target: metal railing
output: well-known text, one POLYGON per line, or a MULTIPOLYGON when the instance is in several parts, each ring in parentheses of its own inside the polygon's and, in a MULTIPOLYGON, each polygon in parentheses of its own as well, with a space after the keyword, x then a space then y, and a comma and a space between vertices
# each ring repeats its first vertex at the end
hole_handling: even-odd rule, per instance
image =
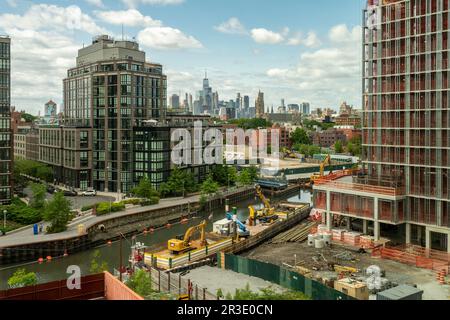
POLYGON ((376 186, 360 184, 349 183, 345 183, 333 181, 320 180, 315 182, 315 186, 324 186, 335 189, 334 190, 338 191, 339 189, 366 192, 371 193, 375 193, 390 196, 401 196, 406 194, 403 188, 393 188, 376 186))

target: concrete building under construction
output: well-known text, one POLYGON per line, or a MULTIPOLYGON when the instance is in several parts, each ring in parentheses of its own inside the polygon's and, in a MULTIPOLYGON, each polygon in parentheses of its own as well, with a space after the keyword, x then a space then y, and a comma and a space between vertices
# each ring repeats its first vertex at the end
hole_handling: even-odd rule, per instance
POLYGON ((363 96, 364 106, 363 129, 363 157, 364 172, 357 176, 318 182, 314 188, 315 207, 323 211, 329 228, 333 228, 333 217, 344 216, 362 223, 362 229, 366 234, 372 228, 375 238, 397 236, 401 242, 422 246, 427 248, 450 252, 450 109, 449 82, 450 78, 448 58, 450 47, 449 36, 449 0, 368 0, 367 8, 363 12, 363 96))

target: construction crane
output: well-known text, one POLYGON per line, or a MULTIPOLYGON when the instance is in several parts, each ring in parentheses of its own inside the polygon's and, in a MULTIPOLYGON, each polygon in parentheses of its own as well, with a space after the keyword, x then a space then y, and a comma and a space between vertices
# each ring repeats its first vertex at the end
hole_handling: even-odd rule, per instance
POLYGON ((201 236, 200 239, 200 246, 202 247, 206 245, 205 230, 207 223, 205 219, 201 224, 192 227, 188 229, 182 239, 172 239, 168 241, 168 250, 175 254, 181 254, 191 250, 196 249, 190 244, 192 236, 195 232, 199 231, 201 236))
POLYGON ((261 200, 265 207, 261 210, 256 210, 253 206, 249 206, 250 218, 250 225, 255 225, 257 220, 264 222, 271 222, 274 220, 278 219, 278 217, 275 213, 275 208, 271 206, 270 201, 270 200, 265 197, 262 191, 262 189, 260 185, 256 185, 255 189, 258 196, 261 200))
POLYGON ((263 193, 262 189, 260 185, 256 185, 255 189, 258 196, 261 200, 264 205, 265 216, 266 215, 273 215, 275 209, 271 206, 269 198, 268 200, 263 193))
MULTIPOLYGON (((313 174, 311 177, 311 182, 313 183, 317 180, 322 178, 324 175, 325 167, 331 165, 331 156, 328 154, 324 161, 320 164, 320 174, 313 174)), ((330 175, 332 173, 331 169, 330 171, 330 175)))

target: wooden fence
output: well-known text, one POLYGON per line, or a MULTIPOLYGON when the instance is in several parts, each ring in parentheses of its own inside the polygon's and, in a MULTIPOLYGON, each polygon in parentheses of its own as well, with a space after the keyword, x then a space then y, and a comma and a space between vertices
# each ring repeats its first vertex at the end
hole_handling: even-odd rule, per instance
POLYGON ((181 296, 182 295, 188 295, 191 300, 217 300, 217 297, 213 294, 207 291, 207 289, 201 287, 187 279, 183 277, 179 274, 175 274, 168 272, 164 272, 154 268, 150 268, 152 283, 152 288, 160 292, 165 292, 181 296))

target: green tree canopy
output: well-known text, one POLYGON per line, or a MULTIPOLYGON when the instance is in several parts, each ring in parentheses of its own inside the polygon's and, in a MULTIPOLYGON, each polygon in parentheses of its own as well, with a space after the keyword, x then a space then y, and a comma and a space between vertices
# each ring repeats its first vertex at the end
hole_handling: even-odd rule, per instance
POLYGON ((340 140, 336 141, 336 142, 334 146, 335 152, 339 154, 344 152, 343 144, 341 140, 340 140))
POLYGON ((241 128, 245 130, 249 129, 253 129, 264 128, 272 127, 273 124, 265 119, 257 118, 253 118, 249 119, 234 119, 229 121, 230 124, 234 124, 241 128))
POLYGON ((194 192, 198 190, 198 186, 192 173, 185 171, 187 170, 182 170, 176 167, 172 171, 170 177, 166 183, 161 184, 160 189, 161 194, 165 196, 170 195, 184 195, 190 192, 194 192))
POLYGON ((236 168, 232 166, 220 165, 216 165, 212 170, 211 175, 212 173, 213 180, 223 186, 228 186, 228 185, 232 186, 236 183, 237 177, 237 172, 236 168))
POLYGON ((254 181, 252 178, 252 176, 249 169, 248 168, 244 168, 240 173, 237 180, 239 184, 244 186, 251 185, 254 181))
POLYGON ((59 192, 54 195, 53 199, 46 204, 44 212, 44 220, 52 224, 47 228, 47 232, 52 233, 57 233, 65 231, 67 229, 67 225, 71 218, 71 204, 69 200, 65 198, 62 192, 59 192))
POLYGON ((37 118, 36 116, 26 113, 22 113, 21 117, 24 121, 28 122, 32 122, 36 120, 37 118))
POLYGON ((14 160, 14 178, 16 182, 23 183, 24 179, 20 176, 23 174, 37 178, 43 180, 47 182, 53 182, 54 178, 53 171, 50 167, 42 163, 30 160, 14 160))
POLYGON ((202 183, 201 187, 201 191, 203 195, 207 195, 208 196, 216 193, 219 189, 219 184, 213 179, 212 175, 209 175, 207 179, 202 183))
POLYGON ((361 156, 362 150, 362 140, 361 136, 357 136, 353 138, 348 142, 347 147, 348 152, 354 156, 361 156))
POLYGON ((293 149, 301 154, 302 154, 309 157, 313 157, 315 153, 316 154, 320 154, 321 153, 321 149, 319 146, 311 145, 298 144, 294 145, 293 149))
POLYGON ((244 289, 236 289, 234 297, 227 295, 228 299, 232 297, 231 301, 232 300, 241 300, 246 301, 251 300, 255 301, 256 300, 276 301, 276 300, 280 301, 287 300, 309 300, 309 298, 304 294, 300 292, 296 291, 290 291, 278 292, 274 290, 274 289, 270 287, 266 288, 260 290, 260 292, 252 292, 248 283, 244 289))
POLYGON ((36 285, 38 281, 36 274, 32 272, 27 273, 25 269, 18 269, 13 275, 13 276, 8 279, 8 286, 11 288, 18 288, 36 285))
POLYGON ((310 138, 306 131, 302 128, 297 128, 291 135, 291 140, 293 144, 300 144, 311 145, 311 143, 312 143, 310 138))
POLYGON ((31 186, 30 185, 33 194, 32 198, 29 204, 31 208, 37 209, 39 210, 44 208, 45 204, 46 195, 47 193, 46 186, 42 184, 36 183, 32 183, 31 186))
POLYGON ((141 198, 150 199, 155 197, 159 198, 160 197, 160 193, 156 190, 153 187, 150 180, 149 181, 148 177, 143 177, 139 182, 138 186, 132 189, 131 193, 136 196, 141 198))
POLYGON ((93 274, 98 274, 109 270, 107 262, 103 261, 101 261, 101 254, 99 250, 95 250, 92 255, 92 258, 90 268, 90 273, 93 274))
POLYGON ((128 287, 138 294, 143 297, 147 297, 155 292, 152 288, 152 284, 151 277, 150 273, 147 272, 143 270, 138 270, 138 271, 134 273, 126 283, 128 287))

